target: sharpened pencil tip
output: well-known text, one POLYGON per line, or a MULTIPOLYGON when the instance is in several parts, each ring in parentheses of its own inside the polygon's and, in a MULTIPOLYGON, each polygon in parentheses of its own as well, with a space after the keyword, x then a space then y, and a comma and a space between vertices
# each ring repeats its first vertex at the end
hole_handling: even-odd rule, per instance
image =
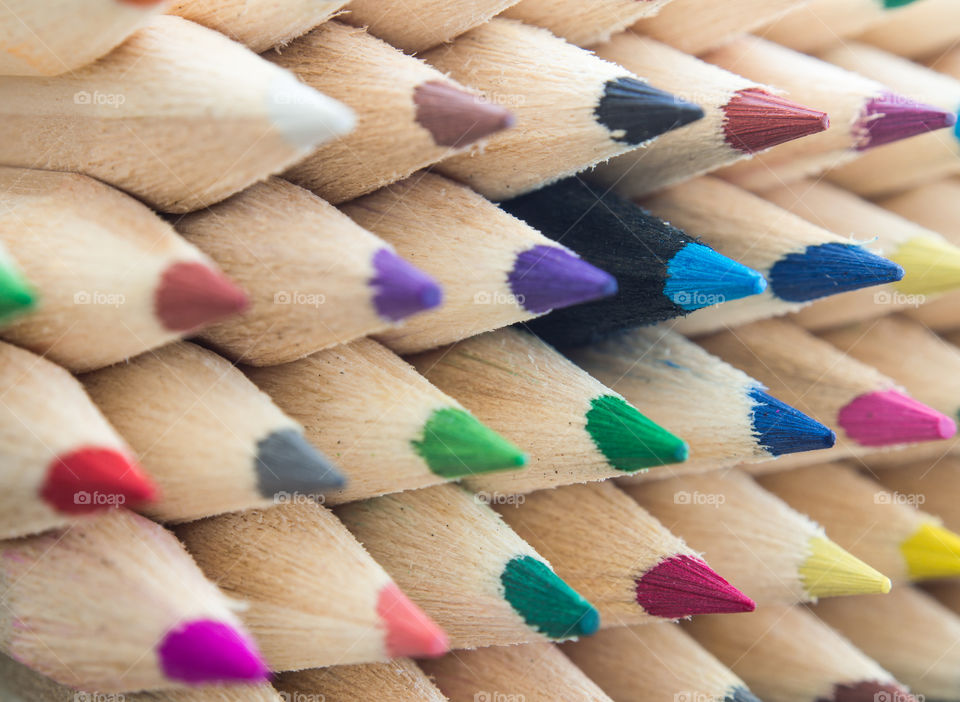
POLYGON ((386 320, 396 322, 417 313, 440 306, 443 296, 441 286, 432 278, 406 261, 389 249, 380 249, 374 254, 373 261, 374 274, 368 284, 375 290, 373 302, 378 314, 386 320))
POLYGON ((599 450, 614 469, 629 473, 651 467, 679 462, 686 459, 689 449, 684 441, 650 420, 620 397, 612 395, 604 395, 591 399, 591 407, 586 416, 586 430, 599 450))
POLYGON ((704 111, 698 106, 632 77, 622 77, 607 82, 602 96, 595 111, 597 121, 608 129, 615 140, 633 145, 640 145, 662 134, 694 122, 704 117, 704 111))
POLYGON ((809 108, 758 88, 749 88, 738 91, 723 108, 725 141, 733 148, 745 153, 756 153, 780 144, 824 131, 830 126, 829 117, 826 113, 809 108))
POLYGON ((245 293, 224 275, 206 264, 198 262, 181 262, 171 265, 164 273, 155 294, 155 308, 157 317, 168 330, 179 332, 192 331, 241 312, 247 307, 248 301, 245 293))
POLYGON ((600 626, 599 614, 595 608, 550 569, 545 563, 531 556, 516 556, 508 562, 501 574, 501 580, 504 590, 504 597, 529 626, 549 638, 556 641, 594 634, 600 626))
POLYGON ((724 702, 759 702, 761 701, 746 688, 742 686, 737 686, 727 693, 724 699, 724 702))
POLYGON ((667 265, 667 276, 662 293, 681 309, 690 311, 762 293, 766 288, 766 281, 763 275, 699 243, 688 243, 676 253, 667 265))
POLYGON ((877 255, 856 244, 828 243, 808 247, 801 252, 789 253, 776 262, 770 269, 769 278, 771 292, 781 299, 790 302, 805 302, 844 292, 901 280, 905 271, 899 264, 877 255))
POLYGON ((902 266, 905 272, 903 280, 896 286, 898 291, 908 294, 923 295, 943 292, 960 288, 960 248, 941 238, 920 235, 913 237, 899 246, 890 256, 893 261, 902 266))
POLYGON ((769 394, 758 387, 753 387, 748 394, 753 403, 752 418, 753 429, 759 444, 773 456, 831 448, 835 443, 836 437, 833 430, 769 394))
POLYGON ((167 633, 158 646, 158 654, 163 672, 169 679, 191 684, 198 684, 222 682, 259 682, 268 678, 268 670, 253 642, 244 634, 226 623, 210 620, 193 620, 185 623, 167 633))
POLYGON ((514 116, 502 107, 492 104, 449 83, 441 81, 428 81, 417 86, 414 92, 414 102, 416 106, 416 121, 431 134, 433 141, 439 146, 462 147, 502 130, 512 127, 514 123, 514 116))
POLYGON ((555 246, 539 245, 519 253, 507 278, 513 293, 522 307, 532 313, 539 314, 616 294, 617 283, 614 277, 581 259, 568 250, 555 246))
POLYGON ((156 497, 156 488, 150 479, 134 461, 116 449, 86 447, 58 456, 52 461, 39 493, 49 506, 64 514, 86 514, 101 511, 111 507, 133 508, 156 497))
POLYGON ((851 439, 864 446, 882 446, 948 439, 956 433, 956 423, 949 417, 895 389, 870 393, 859 396, 842 408, 838 414, 838 423, 851 439))
POLYGON ((459 408, 449 407, 435 410, 424 425, 421 439, 412 442, 414 449, 424 460, 432 472, 445 478, 451 479, 526 465, 527 456, 522 450, 480 422, 469 413, 459 408))
POLYGON ((916 698, 905 688, 899 685, 891 683, 883 683, 876 681, 862 681, 854 683, 836 684, 832 696, 824 702, 918 702, 916 698))
POLYGON ((391 658, 400 657, 438 657, 449 651, 449 643, 446 633, 400 590, 396 584, 391 582, 385 585, 378 596, 377 611, 386 629, 386 643, 387 653, 391 658))
POLYGON ((0 321, 4 321, 8 318, 33 306, 36 301, 36 295, 29 284, 13 264, 0 255, 0 321))
POLYGON ((808 543, 809 554, 805 560, 798 568, 801 580, 808 595, 812 598, 869 594, 887 594, 891 587, 890 579, 880 573, 824 536, 813 536, 808 543))
POLYGON ((954 577, 960 575, 960 535, 934 522, 929 522, 920 526, 915 533, 901 544, 901 551, 906 562, 911 578, 917 580, 946 577, 954 577))
POLYGON ((901 95, 886 92, 868 102, 863 115, 859 121, 864 133, 856 149, 864 150, 929 132, 950 127, 956 124, 956 114, 938 108, 913 101, 901 95))
POLYGON ((289 71, 279 69, 280 73, 270 83, 265 97, 268 113, 276 129, 295 149, 306 152, 323 143, 352 131, 356 124, 356 117, 350 108, 301 82, 289 71))
POLYGON ((698 614, 710 614, 752 612, 755 608, 755 603, 714 571, 701 559, 686 555, 680 555, 665 559, 636 581, 636 600, 649 615, 671 619, 677 619, 698 614))
POLYGON ((290 428, 272 432, 257 443, 257 451, 254 462, 258 483, 258 490, 263 497, 271 498, 280 493, 296 493, 313 494, 343 487, 346 481, 343 475, 295 429, 290 428))

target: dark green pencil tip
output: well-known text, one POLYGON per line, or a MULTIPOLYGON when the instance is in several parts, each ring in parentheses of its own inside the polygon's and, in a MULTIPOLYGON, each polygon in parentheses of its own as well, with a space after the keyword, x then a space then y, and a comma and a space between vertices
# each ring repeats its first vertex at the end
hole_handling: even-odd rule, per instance
POLYGON ((594 634, 599 629, 600 617, 596 609, 557 575, 543 562, 530 556, 517 556, 509 561, 501 574, 505 598, 529 626, 551 639, 561 640, 594 634))
POLYGON ((682 462, 688 458, 688 448, 685 442, 650 420, 621 398, 610 395, 593 398, 587 417, 587 430, 597 447, 615 469, 627 472, 633 472, 649 467, 682 462))
POLYGON ((466 411, 458 408, 444 408, 434 411, 424 426, 422 438, 411 442, 415 450, 424 460, 432 472, 445 478, 452 479, 482 473, 525 466, 527 457, 522 450, 480 422, 466 411))
POLYGON ((36 303, 36 296, 32 289, 19 271, 7 260, 0 256, 0 320, 4 320, 8 317, 31 307, 36 303))
POLYGON ((885 9, 892 9, 905 6, 911 4, 917 0, 882 0, 885 9))

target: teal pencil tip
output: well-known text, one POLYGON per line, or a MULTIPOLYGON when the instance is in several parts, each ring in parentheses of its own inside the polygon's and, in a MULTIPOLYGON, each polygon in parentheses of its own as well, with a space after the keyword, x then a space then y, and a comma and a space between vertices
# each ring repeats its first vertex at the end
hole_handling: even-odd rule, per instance
POLYGON ((766 290, 767 282, 762 274, 735 261, 702 244, 689 243, 677 252, 667 265, 667 277, 662 293, 682 309, 689 311, 759 294, 766 290))
POLYGON ((605 395, 591 399, 591 407, 586 416, 587 420, 586 429, 597 447, 614 469, 626 472, 634 472, 646 468, 679 462, 687 459, 688 448, 685 442, 649 419, 621 398, 613 395, 605 395))
POLYGON ((37 297, 32 288, 22 275, 12 264, 0 258, 0 320, 5 320, 9 317, 26 310, 35 305, 37 297))
POLYGON ((425 424, 420 438, 411 442, 415 450, 423 459, 432 472, 447 479, 452 479, 499 470, 526 466, 527 455, 518 447, 480 422, 466 411, 453 407, 435 410, 425 424))

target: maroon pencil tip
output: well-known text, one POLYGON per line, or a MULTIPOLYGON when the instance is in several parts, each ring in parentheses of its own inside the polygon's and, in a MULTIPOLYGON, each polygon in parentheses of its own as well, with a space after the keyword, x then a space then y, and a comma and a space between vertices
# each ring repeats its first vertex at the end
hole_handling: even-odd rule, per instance
POLYGON ((158 646, 157 652, 163 672, 170 679, 192 684, 223 682, 259 682, 268 678, 268 670, 254 644, 242 633, 228 624, 212 620, 201 619, 187 622, 167 634, 158 646))
POLYGON ((462 147, 514 125, 514 116, 507 110, 441 81, 429 81, 417 86, 414 92, 417 122, 429 132, 437 146, 462 147))
POLYGON ((934 106, 919 103, 897 94, 886 92, 868 102, 859 123, 863 133, 857 148, 863 150, 952 126, 956 123, 956 115, 952 112, 943 110, 934 106))
POLYGON ((900 685, 893 683, 883 683, 875 681, 863 681, 859 682, 835 685, 833 695, 828 702, 917 702, 916 698, 900 685))
POLYGON ((244 292, 220 272, 201 262, 180 262, 169 267, 164 273, 155 294, 155 308, 157 317, 168 330, 182 332, 196 329, 243 311, 249 303, 244 292))
POLYGON ((675 619, 698 614, 710 614, 752 612, 755 608, 755 603, 714 571, 701 559, 681 554, 664 560, 636 581, 636 600, 649 615, 675 619))
POLYGON ((755 153, 786 142, 824 131, 829 127, 829 116, 824 112, 812 109, 757 88, 738 90, 723 108, 725 116, 724 127, 726 142, 733 148, 745 153, 755 153))

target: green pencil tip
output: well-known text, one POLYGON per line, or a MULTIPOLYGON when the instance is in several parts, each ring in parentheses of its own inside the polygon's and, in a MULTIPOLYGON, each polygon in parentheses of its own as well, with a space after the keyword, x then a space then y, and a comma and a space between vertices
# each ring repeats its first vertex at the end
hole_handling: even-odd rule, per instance
POLYGON ((543 562, 531 556, 516 556, 507 563, 501 575, 505 598, 529 626, 551 639, 561 640, 591 635, 598 630, 600 623, 599 614, 595 608, 558 576, 543 562))
POLYGON ((32 307, 36 301, 36 296, 32 289, 17 269, 7 262, 0 260, 0 320, 4 320, 9 316, 32 307))
POLYGON ((458 408, 442 408, 434 411, 424 426, 422 438, 411 442, 415 450, 424 460, 432 472, 444 478, 451 479, 499 470, 521 467, 527 463, 527 457, 522 450, 480 422, 466 411, 458 408))
POLYGON ((685 442, 650 420, 621 398, 609 394, 592 399, 587 416, 587 430, 597 447, 615 469, 626 472, 633 472, 649 467, 681 462, 687 459, 689 451, 685 442))
POLYGON ((914 0, 882 0, 884 8, 888 9, 892 9, 908 5, 916 1, 914 0))

